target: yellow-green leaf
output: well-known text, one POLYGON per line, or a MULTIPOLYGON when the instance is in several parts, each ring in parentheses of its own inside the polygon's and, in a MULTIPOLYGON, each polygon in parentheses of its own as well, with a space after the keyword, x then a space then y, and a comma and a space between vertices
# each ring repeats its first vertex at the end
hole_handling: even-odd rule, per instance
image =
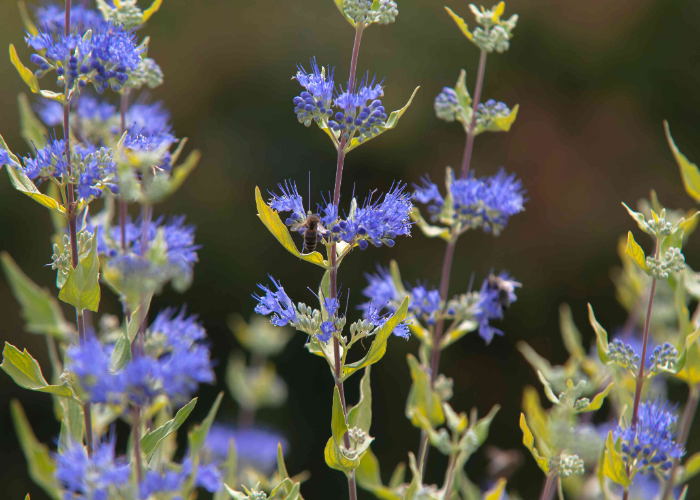
POLYGON ((154 0, 150 7, 143 11, 143 22, 144 22, 148 21, 153 14, 158 11, 161 6, 163 0, 154 0))
POLYGON ((505 478, 500 478, 492 488, 485 492, 482 498, 484 500, 498 500, 504 497, 504 494, 507 481, 505 478))
POLYGON ((343 381, 347 380, 352 374, 365 367, 377 362, 383 357, 386 352, 388 338, 396 327, 405 317, 407 313, 409 300, 406 296, 400 306, 390 319, 381 327, 368 351, 367 355, 357 362, 348 364, 343 367, 343 373, 341 379, 343 381))
POLYGON ((646 263, 646 258, 643 249, 638 245, 634 239, 633 234, 629 230, 628 235, 626 250, 626 254, 631 257, 640 269, 642 269, 645 273, 649 274, 650 270, 646 263))
POLYGON ((431 225, 425 221, 418 208, 414 206, 410 215, 411 219, 416 223, 426 237, 430 238, 439 237, 446 241, 450 241, 451 237, 449 228, 431 225))
POLYGON ((148 461, 150 461, 151 457, 158 447, 167 437, 178 429, 182 425, 196 405, 197 398, 195 398, 177 412, 174 418, 170 420, 163 425, 152 431, 149 430, 140 440, 141 448, 148 461))
POLYGON ((684 464, 684 469, 682 475, 677 479, 676 484, 681 484, 685 483, 697 475, 700 471, 700 452, 696 452, 696 453, 689 457, 684 464))
POLYGON ((40 367, 38 363, 26 350, 20 351, 14 346, 6 342, 2 353, 3 360, 0 366, 15 382, 18 386, 34 391, 48 393, 67 398, 74 399, 72 391, 69 387, 61 385, 49 385, 44 378, 40 367))
POLYGON ((671 135, 668 122, 664 121, 664 126, 668 142, 675 159, 680 169, 683 181, 686 191, 696 202, 700 202, 700 171, 697 166, 689 161, 680 151, 675 144, 671 135))
POLYGON ((314 251, 310 254, 301 254, 298 250, 287 228, 281 220, 277 212, 269 207, 263 200, 259 188, 256 186, 255 195, 259 218, 268 229, 282 245, 286 249, 295 256, 324 268, 328 269, 328 263, 324 261, 320 253, 314 251))
POLYGON ((347 419, 347 423, 350 428, 357 427, 369 435, 372 418, 372 396, 370 380, 370 374, 371 366, 366 366, 364 375, 361 380, 360 387, 360 396, 358 404, 348 410, 347 419))
POLYGON ((606 476, 616 483, 624 487, 628 487, 631 483, 631 479, 627 476, 626 467, 621 454, 615 450, 614 439, 613 441, 612 431, 610 431, 607 436, 605 448, 605 457, 603 467, 603 471, 606 476))
POLYGON ((602 392, 598 393, 590 403, 584 408, 580 410, 577 410, 577 413, 582 413, 587 412, 596 411, 600 409, 605 399, 609 394, 614 384, 611 382, 602 392))
POLYGON ((29 332, 39 334, 46 334, 62 338, 70 334, 73 330, 64 318, 58 302, 47 290, 40 287, 25 275, 8 253, 2 251, 0 258, 5 275, 14 295, 22 309, 22 315, 26 322, 25 329, 29 332))
POLYGON ((349 472, 355 469, 359 466, 361 459, 360 457, 350 460, 341 453, 332 436, 328 441, 324 451, 324 457, 327 465, 331 468, 345 472, 349 472))
POLYGON ((25 30, 33 36, 40 34, 35 22, 31 18, 24 1, 20 0, 18 3, 20 13, 20 17, 24 26, 25 30))
POLYGON ((515 120, 519 109, 519 105, 515 105, 507 116, 503 116, 495 117, 489 120, 487 125, 483 128, 478 126, 476 128, 475 135, 488 131, 493 132, 508 132, 515 120))
POLYGON ((430 424, 434 428, 444 423, 445 417, 439 396, 432 387, 431 379, 421 366, 418 360, 413 355, 408 354, 407 358, 413 383, 408 398, 406 410, 406 414, 414 426, 421 428, 421 423, 416 412, 423 416, 430 424))
MULTIPOLYGON (((51 197, 40 192, 36 186, 26 175, 22 169, 18 168, 8 167, 6 169, 11 182, 14 188, 19 191, 28 196, 40 204, 48 208, 65 215, 65 209, 58 201, 51 197)), ((0 136, 0 146, 9 151, 0 136)))
POLYGON ((608 336, 606 331, 596 320, 592 307, 589 302, 588 306, 589 314, 589 320, 596 334, 597 342, 597 349, 600 360, 605 364, 609 363, 608 348, 608 336))
POLYGON ((465 319, 458 324, 455 328, 449 330, 440 340, 440 348, 444 349, 452 344, 467 334, 475 331, 478 327, 478 322, 471 319, 465 319))
POLYGON ((582 337, 580 332, 574 322, 573 319, 570 307, 566 304, 561 304, 559 310, 559 323, 563 341, 566 348, 573 358, 580 360, 584 358, 586 354, 582 344, 582 337))
MULTIPOLYGON (((391 129, 395 128, 399 120, 408 108, 420 87, 416 87, 410 98, 404 107, 391 113, 386 122, 380 129, 378 133, 373 136, 372 139, 391 129)), ((348 152, 371 139, 368 139, 361 143, 358 138, 354 137, 348 146, 346 146, 346 152, 348 152)))
POLYGON ((637 224, 640 229, 646 233, 653 234, 652 230, 647 223, 645 217, 642 213, 634 211, 627 206, 623 201, 622 204, 624 206, 628 213, 637 224))
POLYGON ((70 268, 67 278, 59 294, 59 299, 74 306, 79 311, 86 309, 94 312, 98 311, 100 299, 99 270, 99 262, 97 246, 98 234, 99 227, 96 227, 91 240, 91 247, 87 255, 80 260, 76 268, 70 268))
POLYGON ((9 49, 9 53, 11 62, 16 69, 23 80, 29 87, 33 93, 38 93, 40 89, 37 77, 32 71, 25 67, 19 59, 17 52, 13 44, 10 44, 9 49))
POLYGON ((459 16, 452 11, 449 7, 445 7, 445 8, 450 16, 454 21, 457 25, 460 30, 464 35, 468 39, 473 42, 475 41, 472 34, 469 30, 467 24, 464 19, 459 16))
POLYGON ((181 164, 173 168, 171 174, 156 175, 150 188, 146 194, 146 201, 151 204, 154 204, 162 201, 177 191, 198 164, 201 158, 201 153, 197 150, 193 150, 181 164))
POLYGON ((207 435, 211 427, 222 400, 223 396, 223 392, 220 392, 205 419, 199 425, 195 425, 193 429, 188 434, 189 452, 191 456, 197 456, 204 444, 207 435))
POLYGON ((339 393, 337 386, 334 387, 332 414, 332 420, 331 425, 332 435, 335 442, 340 445, 341 441, 348 430, 339 393))
POLYGON ((345 13, 343 6, 344 0, 334 0, 334 2, 341 14, 350 24, 353 28, 356 28, 357 26, 354 20, 345 13))
POLYGON ((525 416, 522 412, 521 414, 520 421, 520 427, 523 433, 523 443, 525 446, 531 453, 536 462, 546 475, 549 473, 548 466, 548 462, 547 458, 540 456, 537 450, 534 446, 534 437, 527 424, 525 416))
POLYGON ((547 381, 541 371, 538 370, 538 376, 543 385, 545 394, 550 401, 555 404, 559 404, 560 402, 559 398, 553 392, 551 384, 547 381))

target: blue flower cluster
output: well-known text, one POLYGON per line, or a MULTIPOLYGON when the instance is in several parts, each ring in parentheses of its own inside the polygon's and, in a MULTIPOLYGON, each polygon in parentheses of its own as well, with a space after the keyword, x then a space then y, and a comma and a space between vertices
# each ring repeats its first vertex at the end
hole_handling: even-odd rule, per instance
POLYGON ((234 441, 239 467, 251 466, 264 473, 269 473, 274 469, 277 463, 277 448, 280 443, 284 451, 287 447, 287 442, 282 436, 264 429, 256 428, 246 428, 236 429, 220 424, 213 424, 206 438, 204 449, 209 455, 212 462, 221 463, 227 459, 230 442, 234 441))
POLYGON ((8 151, 4 149, 0 149, 0 168, 1 170, 3 166, 7 165, 14 168, 18 168, 21 166, 18 164, 12 159, 9 155, 8 151))
POLYGON ((492 274, 483 282, 479 292, 479 300, 477 304, 477 311, 474 316, 479 325, 479 335, 485 340, 487 344, 491 342, 494 335, 503 335, 502 331, 490 325, 489 321, 495 319, 499 320, 504 318, 504 309, 517 300, 514 290, 522 285, 511 278, 507 271, 503 271, 497 276, 492 274))
MULTIPOLYGON (((42 27, 51 32, 57 34, 64 32, 65 22, 65 9, 63 5, 48 4, 37 7, 34 12, 37 25, 42 27)), ((89 29, 97 29, 103 22, 103 17, 100 12, 85 7, 81 5, 72 5, 70 15, 70 32, 74 31, 83 34, 89 29)))
POLYGON ((265 294, 263 297, 255 294, 253 296, 258 302, 255 308, 256 313, 264 315, 271 315, 271 323, 276 326, 284 326, 290 323, 294 326, 298 321, 296 308, 291 300, 288 296, 279 282, 275 281, 273 277, 269 276, 278 291, 274 292, 261 284, 257 285, 265 294))
POLYGON ((127 70, 135 70, 141 61, 141 53, 144 49, 136 45, 136 38, 133 32, 110 22, 102 22, 98 25, 92 27, 92 36, 86 38, 79 32, 66 34, 61 31, 55 32, 50 29, 25 37, 28 46, 40 52, 45 51, 43 55, 36 53, 31 56, 31 61, 40 67, 35 74, 40 78, 53 68, 59 77, 58 83, 62 86, 65 82, 71 89, 77 82, 82 88, 90 81, 99 94, 110 87, 117 92, 129 78, 127 70))
POLYGON ((387 114, 378 97, 383 96, 383 86, 374 79, 370 81, 368 75, 357 85, 353 92, 339 90, 334 93, 333 71, 324 72, 320 70, 314 57, 311 61, 312 72, 307 72, 300 64, 295 78, 307 90, 294 98, 295 110, 299 122, 309 126, 312 121, 323 122, 334 131, 342 133, 342 138, 347 141, 357 134, 358 141, 362 142, 379 134, 387 119, 387 114))
POLYGON ((66 353, 69 359, 68 370, 78 378, 82 387, 87 391, 91 402, 100 403, 123 403, 127 401, 137 404, 144 404, 159 394, 165 394, 172 400, 179 402, 185 400, 196 391, 200 383, 210 383, 215 380, 211 366, 209 350, 202 342, 206 336, 204 330, 194 317, 186 318, 183 311, 175 317, 174 310, 168 309, 159 314, 146 333, 145 344, 145 355, 134 358, 121 370, 115 373, 110 369, 110 357, 113 346, 103 346, 95 337, 78 346, 71 346, 66 353))
MULTIPOLYGON (((378 265, 376 274, 365 273, 368 285, 361 293, 370 300, 358 307, 365 312, 365 316, 369 317, 368 312, 372 309, 386 307, 393 311, 398 308, 403 298, 396 287, 389 270, 378 265)), ((419 283, 415 286, 405 285, 405 289, 409 297, 409 313, 421 319, 428 325, 433 325, 437 320, 437 316, 441 308, 439 291, 435 289, 429 289, 424 285, 419 283)))
MULTIPOLYGON (((374 200, 372 193, 359 208, 343 219, 339 217, 338 207, 330 202, 323 206, 321 220, 325 227, 324 233, 329 229, 331 234, 327 238, 328 242, 344 242, 352 245, 357 244, 361 250, 367 249, 370 243, 377 247, 384 245, 393 248, 397 236, 405 235, 410 236, 411 225, 410 214, 413 207, 410 194, 405 192, 405 184, 397 183, 384 195, 374 200)), ((288 226, 303 222, 306 217, 303 206, 303 201, 297 190, 295 182, 284 183, 279 185, 282 195, 271 193, 270 207, 280 212, 293 212, 285 222, 288 226)), ((301 227, 300 233, 306 228, 301 227)))
MULTIPOLYGON (((150 495, 173 493, 180 491, 192 474, 192 462, 188 457, 182 464, 180 471, 166 471, 163 473, 153 470, 149 470, 139 486, 139 498, 145 500, 152 497, 150 495)), ((223 485, 222 474, 214 464, 199 464, 194 481, 195 486, 205 488, 209 493, 214 493, 221 489, 223 485)), ((177 495, 173 500, 181 498, 177 495)))
MULTIPOLYGON (((481 227, 486 232, 491 232, 497 236, 506 225, 511 216, 524 210, 523 204, 525 200, 521 181, 517 179, 514 174, 509 175, 501 168, 496 175, 477 179, 471 174, 465 179, 457 179, 453 176, 448 186, 451 197, 452 206, 448 208, 449 212, 448 219, 453 219, 459 222, 463 228, 476 228, 481 227)), ((440 193, 437 185, 431 182, 429 178, 424 177, 421 186, 416 186, 412 197, 420 203, 428 204, 428 212, 433 222, 440 220, 444 216, 445 200, 440 193)))
POLYGON ((675 408, 656 400, 640 404, 638 414, 638 421, 636 427, 632 427, 625 422, 613 432, 615 439, 621 438, 623 458, 628 465, 642 474, 655 473, 667 479, 668 472, 671 468, 673 459, 682 457, 685 453, 684 448, 675 442, 675 435, 673 431, 677 418, 673 412, 675 408))
POLYGON ((73 443, 56 456, 56 464, 55 477, 66 492, 65 499, 72 499, 77 495, 81 498, 92 500, 107 500, 110 488, 123 486, 128 482, 130 474, 130 465, 124 461, 115 458, 115 448, 116 440, 114 436, 107 442, 97 444, 92 457, 88 457, 86 450, 81 444, 73 443))
POLYGON ((437 117, 448 122, 453 122, 457 117, 457 113, 461 113, 462 108, 459 103, 456 91, 449 87, 444 87, 440 93, 436 97, 434 103, 434 107, 437 117))

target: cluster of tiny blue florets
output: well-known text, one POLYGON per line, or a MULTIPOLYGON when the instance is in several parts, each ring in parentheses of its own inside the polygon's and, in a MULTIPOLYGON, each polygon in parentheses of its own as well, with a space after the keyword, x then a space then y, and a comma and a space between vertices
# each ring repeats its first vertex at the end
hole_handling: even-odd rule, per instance
POLYGON ((643 474, 654 473, 666 478, 672 466, 673 459, 682 457, 685 453, 684 448, 675 442, 675 435, 673 431, 677 418, 673 412, 676 407, 668 407, 668 403, 662 403, 657 400, 640 404, 639 408, 637 425, 633 427, 624 422, 614 432, 615 439, 621 438, 623 458, 628 465, 643 474))
POLYGON ((264 473, 270 472, 277 466, 277 452, 279 443, 285 451, 288 445, 284 437, 271 431, 255 427, 235 429, 221 424, 214 424, 211 428, 205 441, 204 452, 209 454, 209 459, 213 462, 223 462, 228 457, 229 445, 233 440, 239 467, 251 466, 264 473))
MULTIPOLYGON (((491 232, 496 236, 505 227, 510 217, 524 210, 523 204, 525 200, 521 181, 517 179, 514 174, 508 175, 502 168, 496 175, 479 179, 474 178, 473 173, 464 179, 451 178, 450 187, 452 206, 449 214, 465 227, 474 228, 482 227, 485 232, 491 232)), ((416 186, 412 197, 420 203, 428 204, 428 212, 432 221, 439 221, 444 208, 445 200, 440 193, 437 185, 431 182, 429 178, 424 177, 421 186, 416 186)))
POLYGON ((88 393, 90 402, 113 403, 122 403, 128 401, 137 404, 144 404, 159 394, 166 394, 171 400, 181 401, 188 398, 197 388, 200 383, 211 383, 214 379, 208 348, 202 342, 205 333, 193 318, 187 319, 183 313, 174 317, 174 311, 169 309, 160 314, 147 333, 146 342, 155 335, 165 336, 166 341, 159 349, 156 357, 145 355, 134 358, 121 370, 115 373, 111 371, 110 358, 113 346, 103 346, 99 340, 93 338, 78 346, 69 347, 67 354, 69 359, 68 368, 79 379, 82 386, 88 393))
POLYGON ((295 109, 299 122, 309 126, 312 121, 323 122, 334 131, 341 133, 341 137, 347 140, 357 134, 357 138, 360 143, 372 137, 380 132, 386 121, 387 115, 381 101, 377 99, 383 95, 383 86, 367 75, 352 92, 348 89, 344 91, 340 90, 334 92, 333 71, 329 70, 325 72, 320 70, 315 59, 311 59, 311 66, 312 72, 307 72, 300 64, 295 78, 306 90, 294 99, 295 109))
POLYGON ((494 335, 503 335, 502 331, 492 326, 489 322, 494 319, 499 320, 503 319, 504 315, 504 309, 511 303, 517 300, 514 289, 521 286, 521 284, 513 280, 509 275, 507 271, 502 271, 498 276, 498 281, 492 277, 485 279, 479 291, 479 300, 477 304, 477 311, 474 316, 479 325, 479 335, 485 340, 487 344, 491 342, 494 335))
POLYGON ((436 97, 434 103, 434 107, 437 117, 443 120, 450 122, 455 121, 457 114, 462 111, 462 109, 459 103, 457 94, 455 90, 449 87, 444 87, 440 93, 436 97))
MULTIPOLYGON (((42 27, 46 30, 58 34, 64 31, 65 23, 65 7, 63 6, 49 4, 36 7, 34 12, 37 25, 42 27)), ((104 19, 100 12, 80 5, 72 5, 70 13, 70 31, 84 33, 89 29, 96 29, 103 23, 104 19)))
POLYGON ((77 83, 83 88, 88 81, 92 83, 96 91, 100 93, 109 88, 119 91, 129 77, 126 70, 135 70, 141 61, 142 48, 136 45, 136 37, 132 31, 126 30, 120 25, 102 21, 99 25, 92 26, 91 37, 84 37, 80 31, 66 34, 61 30, 53 30, 49 28, 34 35, 27 34, 25 40, 30 47, 44 54, 36 53, 31 56, 31 61, 40 67, 35 73, 39 77, 54 69, 59 77, 58 83, 62 86, 67 82, 69 89, 77 83))
POLYGON ((290 323, 293 325, 297 323, 297 313, 293 303, 286 293, 281 285, 270 276, 270 278, 277 291, 273 291, 261 284, 257 286, 264 292, 264 296, 252 295, 258 302, 255 308, 255 312, 264 315, 271 315, 271 323, 276 326, 284 326, 290 323))

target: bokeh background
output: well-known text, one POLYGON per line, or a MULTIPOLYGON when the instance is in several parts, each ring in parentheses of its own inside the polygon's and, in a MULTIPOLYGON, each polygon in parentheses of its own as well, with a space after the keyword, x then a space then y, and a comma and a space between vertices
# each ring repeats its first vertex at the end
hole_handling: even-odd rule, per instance
MULTIPOLYGON (((566 358, 558 330, 558 304, 568 301, 588 343, 593 335, 586 321, 585 302, 593 302, 599 321, 613 331, 626 317, 615 300, 609 270, 618 263, 616 241, 633 225, 619 201, 633 205, 655 187, 663 204, 673 207, 692 208, 663 135, 662 119, 669 119, 678 147, 691 159, 700 160, 698 87, 700 63, 696 34, 700 23, 700 4, 694 0, 509 0, 506 12, 521 15, 509 53, 488 57, 484 97, 520 105, 519 117, 509 134, 484 134, 477 139, 472 166, 479 175, 493 174, 501 164, 521 177, 530 197, 524 213, 513 218, 500 238, 474 232, 459 240, 450 293, 464 291, 473 272, 479 284, 491 269, 507 269, 524 285, 501 327, 507 333, 486 347, 477 335, 468 336, 443 355, 441 369, 455 380, 454 408, 487 412, 495 403, 504 406, 492 425, 489 442, 500 447, 523 449, 517 421, 524 384, 539 386, 534 372, 514 347, 522 339, 558 364, 566 358)), ((353 33, 330 0, 281 1, 167 0, 146 28, 152 40, 150 54, 162 67, 167 78, 155 95, 171 109, 176 133, 202 152, 203 161, 176 196, 156 208, 156 214, 184 213, 196 227, 201 248, 193 286, 182 296, 168 290, 154 300, 153 310, 169 304, 188 304, 188 310, 199 314, 211 337, 219 382, 216 387, 204 387, 190 421, 200 420, 223 385, 223 370, 229 352, 238 347, 225 322, 230 313, 253 314, 255 285, 269 273, 281 281, 293 299, 309 302, 322 271, 290 257, 257 220, 253 195, 255 185, 267 191, 286 178, 297 179, 306 198, 306 180, 310 171, 314 202, 333 189, 335 151, 322 131, 297 124, 292 102, 300 87, 292 78, 296 65, 315 55, 320 63, 336 66, 336 81, 347 77, 353 33)), ((353 189, 362 197, 371 189, 387 190, 396 179, 415 183, 425 172, 441 180, 446 165, 459 165, 463 148, 462 127, 437 120, 432 109, 433 99, 444 85, 453 86, 461 68, 465 67, 472 92, 478 55, 448 17, 440 1, 400 0, 398 22, 387 27, 370 27, 363 37, 358 69, 385 78, 385 108, 401 108, 416 85, 422 87, 398 127, 355 151, 347 157, 342 196, 348 202, 353 189)), ((278 360, 278 368, 289 384, 289 400, 283 411, 261 411, 257 420, 286 434, 292 447, 287 459, 289 471, 311 470, 312 477, 301 489, 306 498, 344 498, 346 478, 324 466, 322 450, 329 433, 332 381, 324 362, 303 350, 305 336, 298 334, 278 360)), ((417 351, 418 341, 392 338, 387 355, 373 370, 375 453, 381 458, 384 478, 418 446, 419 433, 403 416, 410 381, 405 355, 417 351)), ((50 268, 50 222, 47 211, 12 189, 4 173, 0 177, 0 248, 10 253, 33 280, 51 288, 56 276, 50 268)), ((21 400, 41 441, 50 442, 58 433, 48 396, 20 391, 4 373, 0 377, 0 424, 5 431, 0 450, 0 480, 5 498, 45 497, 28 479, 9 416, 9 400, 15 396, 21 400)), ((355 252, 341 270, 340 281, 351 297, 350 321, 354 321, 365 282, 361 273, 397 258, 404 278, 437 284, 444 246, 415 230, 412 239, 400 238, 395 247, 355 252)), ((28 150, 18 133, 16 95, 28 91, 6 58, 0 65, 0 133, 17 154, 28 150)), ((43 339, 24 333, 18 307, 3 276, 0 280, 3 340, 29 350, 43 366, 49 366, 43 339)), ((15 1, 0 1, 0 48, 14 41, 25 61, 29 58, 15 1)), ((542 477, 529 455, 511 482, 527 498, 536 498, 542 477)), ((427 481, 442 483, 443 458, 433 450, 427 481)), ((466 466, 472 478, 480 476, 487 461, 481 452, 466 466)), ((238 409, 228 395, 218 415, 233 422, 238 409)), ((699 267, 697 238, 684 251, 690 266, 699 267)), ((467 1, 455 0, 449 5, 473 25, 467 1)), ((106 289, 100 310, 116 313, 120 308, 106 289)), ((349 401, 356 401, 359 378, 346 384, 349 401)), ((693 429, 689 449, 698 449, 700 429, 693 429)), ((684 400, 685 389, 674 385, 671 396, 684 400)))

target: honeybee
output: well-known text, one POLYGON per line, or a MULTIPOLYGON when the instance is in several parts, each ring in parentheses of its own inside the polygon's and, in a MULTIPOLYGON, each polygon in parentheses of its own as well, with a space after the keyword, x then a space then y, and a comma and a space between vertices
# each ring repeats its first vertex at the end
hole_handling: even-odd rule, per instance
POLYGON ((292 231, 299 231, 303 229, 304 243, 303 248, 301 253, 312 253, 316 250, 317 243, 327 232, 327 231, 321 222, 321 218, 315 214, 309 214, 304 221, 301 221, 292 225, 290 229, 292 231))
POLYGON ((498 297, 499 301, 505 310, 511 306, 511 294, 513 294, 516 286, 521 286, 520 283, 510 280, 506 280, 495 275, 491 274, 489 277, 488 287, 492 290, 498 290, 498 297))

